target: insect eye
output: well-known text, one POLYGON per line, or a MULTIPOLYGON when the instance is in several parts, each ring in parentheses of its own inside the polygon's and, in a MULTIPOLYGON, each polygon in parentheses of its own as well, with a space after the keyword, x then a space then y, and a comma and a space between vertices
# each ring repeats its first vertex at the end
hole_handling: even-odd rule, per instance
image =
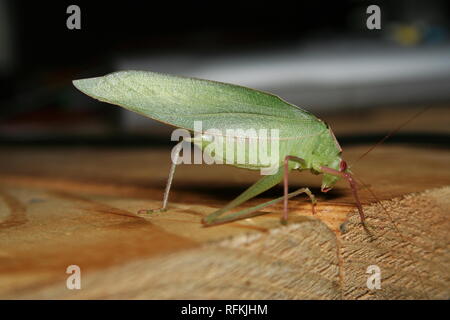
POLYGON ((340 171, 342 172, 346 170, 347 168, 347 163, 343 160, 341 160, 340 165, 340 171))

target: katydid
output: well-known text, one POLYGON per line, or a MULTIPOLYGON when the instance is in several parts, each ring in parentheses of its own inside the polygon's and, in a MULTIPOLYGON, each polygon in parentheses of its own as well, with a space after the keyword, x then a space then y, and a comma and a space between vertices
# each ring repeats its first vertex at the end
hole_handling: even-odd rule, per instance
MULTIPOLYGON (((321 192, 329 192, 340 178, 345 178, 351 188, 361 220, 364 226, 364 213, 358 195, 355 181, 346 163, 342 158, 342 150, 331 129, 326 123, 307 111, 289 103, 272 94, 236 85, 212 81, 141 71, 121 71, 98 77, 72 81, 76 88, 95 99, 117 105, 129 110, 164 123, 188 130, 196 134, 194 121, 202 121, 205 128, 213 128, 225 131, 229 129, 257 129, 278 130, 278 159, 276 159, 276 173, 264 176, 235 199, 224 207, 210 214, 202 220, 205 225, 218 224, 251 216, 264 207, 284 200, 284 209, 281 221, 285 224, 288 218, 288 199, 300 193, 306 193, 311 199, 314 213, 315 198, 308 188, 303 188, 291 193, 288 192, 288 173, 292 170, 308 170, 314 174, 323 174, 321 192), (224 216, 223 214, 276 185, 284 179, 284 196, 268 202, 224 216)), ((177 161, 173 161, 164 195, 162 208, 155 210, 142 210, 148 213, 167 210, 168 198, 177 161)), ((260 170, 266 165, 259 162, 245 164, 234 162, 226 163, 230 165, 251 170, 260 170)), ((191 141, 206 152, 208 144, 192 139, 191 141)), ((246 156, 251 151, 245 150, 246 156)), ((218 155, 209 154, 213 157, 218 155)))

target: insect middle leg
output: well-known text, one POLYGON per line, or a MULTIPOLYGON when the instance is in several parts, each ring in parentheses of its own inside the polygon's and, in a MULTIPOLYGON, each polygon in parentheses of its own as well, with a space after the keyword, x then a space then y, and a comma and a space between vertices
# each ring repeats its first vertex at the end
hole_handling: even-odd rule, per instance
POLYGON ((157 209, 142 209, 138 211, 138 214, 149 214, 154 213, 163 212, 167 210, 168 200, 169 195, 176 167, 178 163, 178 161, 182 147, 182 142, 180 142, 180 143, 176 145, 173 151, 172 156, 172 164, 169 172, 169 176, 167 182, 164 194, 163 199, 162 207, 161 207, 157 209))
MULTIPOLYGON (((289 161, 294 161, 299 163, 305 167, 305 163, 304 159, 295 156, 291 156, 289 155, 285 157, 284 162, 284 210, 283 215, 281 221, 282 225, 287 223, 288 215, 288 198, 289 200, 288 193, 289 195, 288 188, 289 165, 289 161)), ((301 188, 302 192, 306 193, 310 199, 312 203, 312 211, 314 215, 315 213, 315 208, 316 200, 309 188, 301 188)))

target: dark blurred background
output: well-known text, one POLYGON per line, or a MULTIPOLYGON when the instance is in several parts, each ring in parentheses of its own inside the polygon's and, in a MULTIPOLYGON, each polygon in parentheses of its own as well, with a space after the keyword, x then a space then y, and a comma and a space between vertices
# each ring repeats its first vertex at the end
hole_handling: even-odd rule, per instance
MULTIPOLYGON (((117 70, 134 69, 155 71, 234 83, 272 92, 326 119, 345 118, 364 126, 363 118, 378 109, 395 110, 432 105, 446 112, 441 120, 445 125, 450 99, 450 64, 449 1, 297 1, 290 3, 175 2, 137 1, 112 2, 92 1, 37 1, 33 2, 0 0, 0 144, 120 144, 125 145, 169 143, 168 128, 114 106, 98 102, 78 92, 70 83, 73 79, 103 75, 117 70), (381 30, 368 30, 366 7, 376 3, 381 9, 381 30), (69 30, 66 25, 68 7, 74 4, 81 8, 81 29, 69 30)), ((374 141, 390 126, 405 121, 411 114, 398 112, 385 128, 370 129, 374 141)), ((347 125, 342 125, 336 133, 345 137, 347 125)), ((434 131, 433 125, 422 129, 422 134, 434 131)), ((435 140, 440 143, 447 140, 438 135, 435 140)))

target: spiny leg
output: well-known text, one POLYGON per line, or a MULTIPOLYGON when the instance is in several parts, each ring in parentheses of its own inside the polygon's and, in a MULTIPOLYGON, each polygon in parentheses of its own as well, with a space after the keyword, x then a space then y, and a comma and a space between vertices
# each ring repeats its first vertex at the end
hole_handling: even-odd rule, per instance
MULTIPOLYGON (((247 209, 242 210, 222 216, 223 214, 276 185, 283 180, 283 178, 289 170, 289 165, 284 170, 280 167, 277 173, 273 175, 268 175, 263 177, 245 191, 239 196, 224 207, 204 217, 202 221, 205 226, 210 226, 233 221, 240 219, 247 218, 262 214, 257 212, 258 210, 293 197, 301 193, 306 193, 314 203, 315 199, 310 190, 306 188, 302 188, 296 191, 267 202, 258 205, 247 209)), ((304 161, 300 158, 292 157, 291 160, 299 162, 304 165, 305 165, 304 161)))
MULTIPOLYGON (((294 161, 299 163, 304 166, 306 166, 305 161, 301 158, 295 156, 291 156, 289 155, 285 157, 284 162, 284 210, 283 215, 281 221, 282 225, 287 223, 288 215, 288 201, 289 197, 288 188, 289 162, 290 161, 294 161)), ((302 193, 306 193, 310 199, 312 203, 312 211, 314 215, 315 213, 315 208, 316 200, 314 196, 309 189, 310 188, 304 188, 300 189, 302 193)))
MULTIPOLYGON (((221 224, 252 217, 263 214, 265 213, 258 213, 258 211, 264 208, 282 201, 286 198, 285 194, 282 196, 275 199, 255 206, 250 208, 244 209, 234 213, 229 214, 223 217, 217 217, 210 221, 203 221, 205 226, 211 226, 221 224)), ((289 199, 302 193, 308 194, 309 190, 308 188, 302 188, 290 193, 287 196, 288 200, 289 199)))
POLYGON ((173 153, 172 164, 169 172, 169 176, 167 182, 163 198, 163 203, 161 208, 150 210, 146 209, 142 209, 138 211, 138 214, 148 214, 162 212, 167 211, 168 199, 175 171, 182 147, 182 142, 181 142, 175 146, 173 153))
MULTIPOLYGON (((223 214, 229 211, 247 201, 253 198, 281 182, 283 178, 283 171, 280 167, 276 174, 272 175, 266 175, 256 182, 235 199, 230 202, 224 207, 215 211, 202 219, 203 224, 207 226, 219 223, 223 223, 225 221, 231 221, 229 216, 221 217, 223 214)), ((250 212, 244 210, 232 214, 234 220, 238 219, 241 213, 244 211, 247 212, 244 214, 250 214, 250 212)), ((252 212, 257 211, 253 210, 252 212)))
POLYGON ((353 178, 351 174, 347 172, 337 170, 323 166, 322 165, 322 170, 327 173, 333 175, 342 177, 347 180, 348 183, 353 194, 362 223, 364 224, 365 220, 365 216, 362 207, 361 203, 358 196, 356 183, 353 178))
MULTIPOLYGON (((231 221, 252 216, 257 215, 256 211, 266 206, 283 200, 284 196, 279 198, 248 209, 240 210, 240 211, 223 216, 222 215, 245 202, 253 198, 276 185, 283 180, 284 172, 282 167, 280 166, 275 174, 271 175, 265 175, 236 198, 224 207, 215 211, 202 219, 203 225, 208 226, 231 221)), ((293 192, 290 197, 294 194, 293 192)))
POLYGON ((350 173, 345 171, 346 168, 342 168, 342 171, 340 171, 330 168, 323 166, 321 167, 323 171, 333 175, 342 177, 347 180, 354 197, 359 214, 360 215, 361 223, 366 232, 370 234, 370 232, 367 227, 365 223, 365 217, 361 202, 360 201, 357 191, 357 186, 355 181, 350 173))

